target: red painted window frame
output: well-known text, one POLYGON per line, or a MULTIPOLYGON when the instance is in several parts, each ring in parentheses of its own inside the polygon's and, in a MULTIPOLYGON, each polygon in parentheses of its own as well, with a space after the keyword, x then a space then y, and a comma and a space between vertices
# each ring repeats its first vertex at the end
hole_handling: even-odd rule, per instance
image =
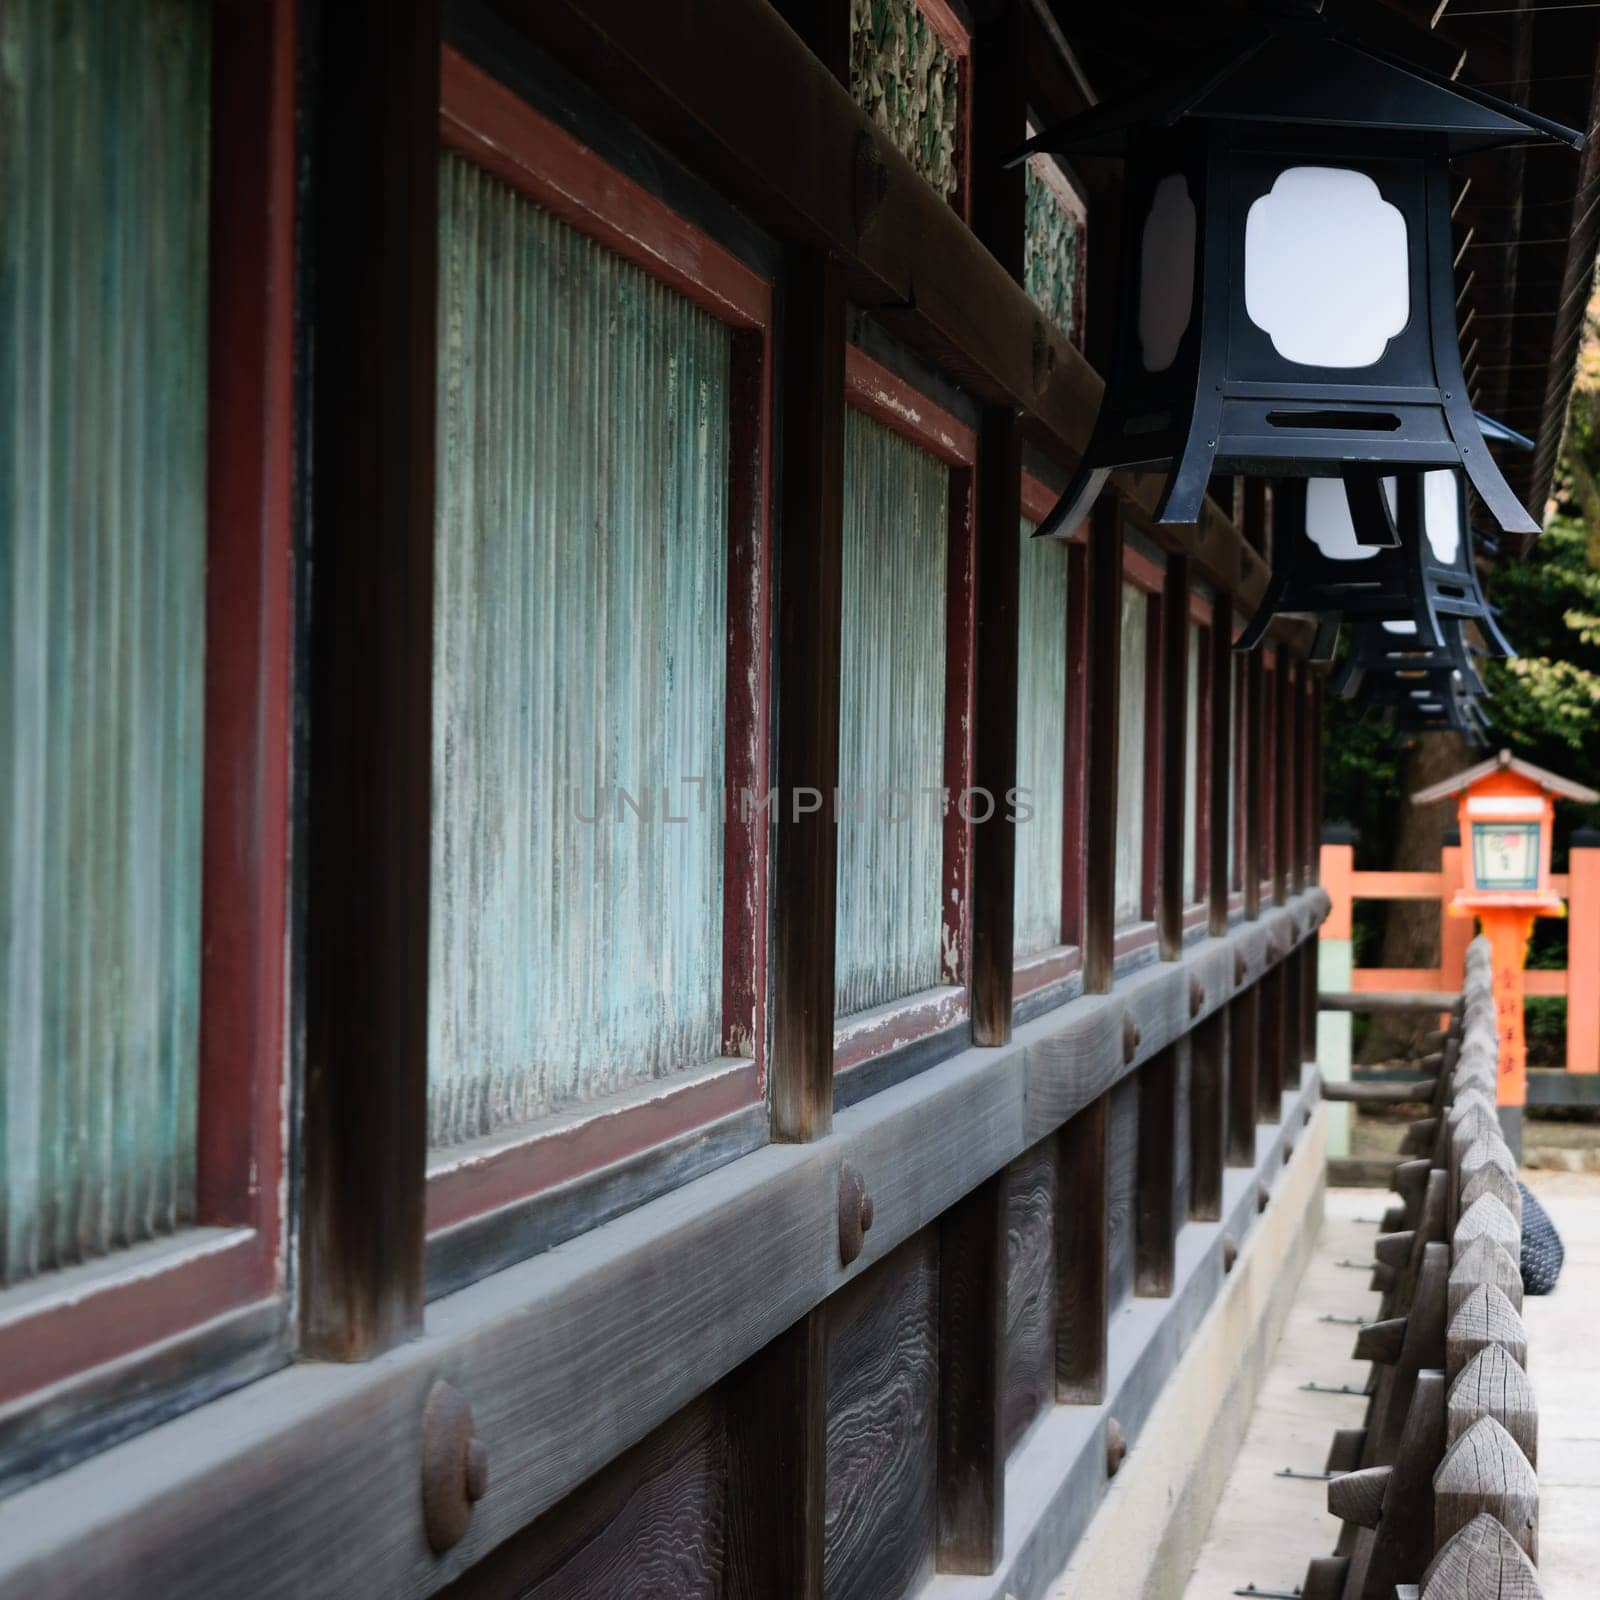
POLYGON ((1146 594, 1148 607, 1146 653, 1144 744, 1144 805, 1142 823, 1140 918, 1136 923, 1124 925, 1114 932, 1113 955, 1117 960, 1157 943, 1156 909, 1160 846, 1160 803, 1162 768, 1165 757, 1162 697, 1162 614, 1165 573, 1164 567, 1125 543, 1122 548, 1122 578, 1146 594))
POLYGON ((196 1227, 225 1230, 186 1241, 183 1229, 161 1242, 158 1256, 119 1270, 119 1253, 104 1258, 92 1282, 75 1282, 77 1267, 55 1293, 47 1274, 0 1295, 0 1405, 198 1329, 215 1317, 283 1294, 286 961, 291 727, 295 124, 295 6, 288 0, 217 7, 213 20, 207 387, 207 556, 196 1227))
MULTIPOLYGON (((1086 546, 1086 519, 1068 536, 1063 557, 1068 563, 1068 612, 1063 624, 1067 628, 1066 681, 1061 688, 1066 701, 1065 802, 1063 809, 1060 944, 1014 962, 1013 998, 1017 1000, 1070 976, 1081 968, 1081 947, 1073 914, 1074 893, 1082 890, 1075 831, 1080 825, 1083 755, 1082 733, 1087 711, 1083 653, 1084 630, 1073 612, 1083 578, 1082 552, 1086 546)), ((1021 501, 1023 516, 1036 525, 1043 521, 1060 497, 1059 493, 1025 470, 1022 476, 1021 501)))
POLYGON ((733 329, 730 398, 729 623, 724 901, 723 968, 723 1049, 734 1064, 632 1103, 597 1102, 591 1115, 546 1126, 538 1124, 490 1144, 440 1153, 427 1178, 427 1227, 430 1234, 542 1193, 766 1099, 767 824, 758 802, 767 790, 769 714, 772 284, 459 52, 445 47, 441 57, 440 146, 466 157, 733 329), (742 790, 757 803, 740 805, 742 790))
POLYGON ((1195 815, 1185 820, 1194 833, 1196 857, 1196 897, 1184 906, 1182 925, 1186 932, 1207 922, 1209 914, 1210 870, 1209 856, 1213 822, 1211 814, 1212 658, 1211 639, 1215 616, 1214 604, 1192 590, 1189 595, 1189 627, 1200 632, 1197 652, 1198 674, 1195 697, 1196 713, 1196 768, 1195 815))
POLYGON ((834 1073, 845 1074, 889 1049, 929 1036, 965 1019, 970 1014, 970 866, 972 826, 963 819, 956 801, 970 783, 973 758, 976 521, 974 503, 977 431, 852 344, 846 347, 845 401, 949 466, 944 782, 952 797, 944 822, 942 895, 946 983, 935 989, 835 1022, 834 1073))

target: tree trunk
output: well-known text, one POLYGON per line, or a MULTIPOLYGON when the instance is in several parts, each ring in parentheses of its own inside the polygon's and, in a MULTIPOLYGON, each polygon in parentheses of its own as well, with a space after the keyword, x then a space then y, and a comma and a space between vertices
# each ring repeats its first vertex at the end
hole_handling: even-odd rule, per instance
MULTIPOLYGON (((1391 869, 1398 871, 1439 871, 1445 834, 1456 822, 1456 809, 1447 803, 1416 807, 1408 798, 1417 791, 1461 771, 1470 764, 1471 754, 1462 738, 1453 732, 1418 735, 1406 757, 1401 788, 1407 797, 1402 806, 1391 869)), ((1436 968, 1440 960, 1439 931, 1441 907, 1437 901, 1388 901, 1380 965, 1391 968, 1436 968)), ((1431 1014, 1378 1014, 1373 1020, 1360 1055, 1363 1061, 1372 1062, 1420 1055, 1420 1041, 1437 1026, 1431 1014)))

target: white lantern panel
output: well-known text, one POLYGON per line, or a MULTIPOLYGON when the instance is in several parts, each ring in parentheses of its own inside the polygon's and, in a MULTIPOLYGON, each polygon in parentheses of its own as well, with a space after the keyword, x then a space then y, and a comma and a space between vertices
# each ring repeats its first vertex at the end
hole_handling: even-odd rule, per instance
MULTIPOLYGON (((1351 562, 1374 558, 1378 553, 1378 547, 1359 543, 1356 536, 1344 481, 1337 478, 1312 478, 1307 480, 1306 497, 1306 527, 1308 536, 1329 560, 1351 562)), ((1396 484, 1393 479, 1384 479, 1381 483, 1392 514, 1397 504, 1396 484)))
POLYGON ((1290 362, 1328 368, 1354 368, 1372 365, 1382 357, 1390 340, 1404 329, 1410 315, 1407 227, 1403 214, 1383 197, 1375 182, 1363 173, 1344 168, 1297 166, 1281 172, 1270 191, 1252 203, 1245 225, 1245 299, 1247 314, 1270 337, 1277 353, 1290 362))
POLYGON ((1143 364, 1150 374, 1165 371, 1173 364, 1192 316, 1195 278, 1197 215, 1186 177, 1173 173, 1156 185, 1142 235, 1140 295, 1138 326, 1143 364))
POLYGON ((1417 632, 1417 624, 1413 621, 1393 621, 1385 620, 1381 625, 1384 631, 1395 635, 1408 636, 1415 636, 1417 632))
POLYGON ((1424 524, 1428 540, 1436 560, 1445 565, 1454 565, 1459 552, 1461 541, 1462 502, 1455 473, 1445 470, 1424 473, 1424 524))

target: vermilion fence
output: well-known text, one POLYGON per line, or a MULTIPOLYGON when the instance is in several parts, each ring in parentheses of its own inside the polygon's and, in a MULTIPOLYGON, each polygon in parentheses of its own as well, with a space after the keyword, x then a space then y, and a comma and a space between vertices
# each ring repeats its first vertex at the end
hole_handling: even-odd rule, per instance
MULTIPOLYGON (((1466 949, 1476 929, 1475 918, 1449 915, 1447 909, 1463 882, 1462 849, 1458 844, 1444 847, 1438 872, 1374 872, 1354 870, 1352 844, 1337 841, 1321 847, 1321 882, 1333 904, 1322 930, 1322 988, 1326 991, 1341 987, 1355 995, 1408 995, 1440 993, 1444 1010, 1460 992, 1464 976, 1466 949), (1361 968, 1350 965, 1354 903, 1359 900, 1410 900, 1434 902, 1439 907, 1441 963, 1437 968, 1361 968)), ((1530 1073, 1529 1102, 1551 1104, 1600 1103, 1600 847, 1573 844, 1567 874, 1552 874, 1551 888, 1566 901, 1568 912, 1568 967, 1527 971, 1525 995, 1563 998, 1567 1005, 1566 1072, 1530 1073), (1564 1082, 1571 1075, 1583 1075, 1587 1081, 1576 1084, 1564 1082)))

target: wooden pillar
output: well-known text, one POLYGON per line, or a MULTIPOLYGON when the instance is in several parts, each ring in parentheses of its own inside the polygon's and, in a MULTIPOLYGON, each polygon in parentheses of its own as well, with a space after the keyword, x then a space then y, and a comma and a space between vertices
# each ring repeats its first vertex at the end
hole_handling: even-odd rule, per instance
POLYGON ((1190 1174, 1189 1216, 1197 1220, 1220 1220, 1222 1212, 1222 1191, 1228 1132, 1227 1077, 1229 1007, 1220 1007, 1200 1022, 1191 1033, 1191 1067, 1189 1104, 1190 1174))
POLYGON ((1235 997, 1229 1007, 1228 1037, 1230 1045, 1228 1087, 1227 1161, 1228 1166, 1252 1168, 1255 1163, 1255 1136, 1258 1090, 1258 1061, 1260 1045, 1260 985, 1253 985, 1235 997))
POLYGON ((1112 495, 1101 495, 1090 516, 1088 560, 1088 712, 1085 743, 1087 802, 1085 880, 1084 987, 1086 993, 1104 993, 1112 987, 1114 958, 1117 783, 1119 734, 1122 567, 1121 514, 1112 495))
POLYGON ((1005 1454, 1002 1399, 1007 1279, 1007 1172, 1002 1170, 944 1213, 940 1220, 939 1293, 939 1407, 937 1460, 937 1567, 940 1572, 981 1575, 994 1571, 1003 1552, 1005 1454))
POLYGON ((1209 878, 1209 933, 1219 937, 1227 932, 1230 888, 1229 857, 1231 830, 1229 823, 1229 793, 1235 781, 1233 741, 1231 735, 1236 660, 1232 650, 1232 610, 1227 595, 1217 594, 1211 631, 1210 799, 1209 878))
POLYGON ((1284 1088, 1292 1093, 1298 1089, 1305 1054, 1301 1010, 1303 995, 1302 968, 1306 946, 1297 944, 1281 964, 1282 1030, 1281 1074, 1284 1088))
POLYGON ((1272 884, 1274 904, 1285 905, 1294 877, 1293 858, 1295 791, 1297 699, 1298 683, 1296 664, 1288 654, 1280 649, 1276 668, 1277 682, 1273 708, 1276 724, 1274 771, 1268 777, 1275 786, 1273 863, 1272 884))
POLYGON ((823 1589, 827 1338, 825 1307, 816 1307, 734 1371, 724 1386, 728 1420, 728 1512, 725 1592, 729 1600, 760 1600, 779 1593, 800 1600, 821 1600, 823 1589))
POLYGON ((1057 1269, 1056 1389, 1059 1403, 1099 1404, 1104 1399, 1107 1345, 1109 1241, 1109 1094, 1094 1100, 1064 1125, 1059 1134, 1059 1175, 1056 1222, 1057 1269))
POLYGON ((1324 800, 1325 760, 1325 724, 1326 682, 1319 676, 1313 681, 1313 733, 1311 759, 1312 773, 1311 825, 1308 849, 1312 868, 1311 883, 1321 882, 1321 866, 1320 843, 1326 820, 1324 800))
POLYGON ((1265 732, 1263 724, 1263 690, 1264 666, 1261 650, 1257 649, 1247 655, 1242 735, 1244 739, 1245 757, 1242 800, 1245 818, 1244 850, 1241 865, 1245 915, 1252 919, 1259 916, 1261 904, 1260 888, 1263 859, 1265 732))
POLYGON ((316 555, 309 652, 305 867, 311 902, 306 920, 302 1216, 299 1260, 302 1354, 333 1360, 364 1359, 419 1333, 422 1326, 427 1083, 438 145, 440 42, 438 0, 352 0, 316 10, 308 43, 318 100, 308 121, 313 194, 303 241, 316 286, 308 347, 316 350, 310 393, 311 509, 316 555))
POLYGON ((1166 748, 1160 771, 1159 858, 1156 905, 1160 954, 1163 960, 1176 960, 1181 953, 1183 940, 1183 867, 1187 832, 1195 823, 1186 815, 1185 770, 1188 706, 1189 561, 1186 556, 1175 553, 1168 556, 1160 614, 1162 637, 1162 691, 1161 734, 1166 748))
MULTIPOLYGON (((1007 820, 1006 794, 1016 783, 1018 639, 1021 495, 1021 418, 1012 407, 986 407, 980 415, 977 472, 975 706, 973 729, 973 784, 993 797, 986 819, 973 824, 971 888, 972 940, 972 1038, 980 1046, 1001 1046, 1010 1039, 1014 972, 1013 916, 1016 826, 1007 820)), ((1010 4, 981 19, 973 39, 970 169, 973 231, 1019 283, 1022 277, 1025 224, 1025 170, 1004 166, 1005 157, 1027 138, 1022 4, 1010 4)))
POLYGON ((1134 1222, 1134 1293, 1143 1297, 1168 1297, 1173 1291, 1176 1232, 1175 1225, 1177 1057, 1175 1047, 1169 1046, 1139 1067, 1134 1222))
MULTIPOLYGON (((776 544, 776 783, 780 812, 786 797, 806 786, 828 796, 837 788, 839 732, 845 334, 845 289, 840 265, 823 253, 797 248, 786 260, 783 339, 779 515, 776 544)), ((772 840, 772 1125, 774 1139, 800 1141, 818 1138, 832 1127, 837 825, 831 805, 811 813, 782 814, 772 840)))

